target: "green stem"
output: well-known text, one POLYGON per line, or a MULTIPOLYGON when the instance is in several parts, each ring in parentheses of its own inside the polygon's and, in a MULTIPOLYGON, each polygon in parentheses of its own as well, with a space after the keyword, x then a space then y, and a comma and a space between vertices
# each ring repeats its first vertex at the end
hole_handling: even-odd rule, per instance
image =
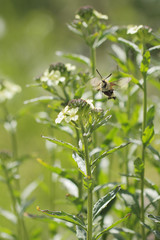
MULTIPOLYGON (((144 165, 141 175, 141 220, 143 224, 142 227, 142 240, 145 240, 145 230, 144 225, 145 221, 144 204, 144 183, 145 167, 145 144, 142 143, 142 157, 143 167, 144 165)), ((146 127, 146 122, 147 106, 147 87, 146 78, 146 74, 143 75, 144 85, 144 90, 143 107, 143 116, 142 131, 142 135, 146 127)))
MULTIPOLYGON (((87 211, 87 218, 88 222, 87 235, 87 240, 92 240, 92 205, 93 205, 92 182, 91 183, 91 187, 89 182, 88 187, 88 194, 87 211)), ((81 127, 83 140, 85 153, 85 159, 87 175, 87 179, 88 181, 92 181, 91 168, 89 156, 88 147, 88 138, 85 133, 83 123, 81 120, 81 127)))
POLYGON ((17 224, 17 233, 18 237, 20 237, 21 239, 22 234, 21 227, 21 223, 19 215, 17 211, 16 204, 16 199, 14 195, 14 191, 10 182, 10 180, 6 166, 3 163, 2 166, 5 176, 6 182, 9 192, 11 199, 14 212, 14 213, 16 216, 18 221, 17 224))
MULTIPOLYGON (((26 229, 25 224, 23 217, 23 216, 20 215, 17 209, 17 200, 14 194, 14 190, 10 181, 10 177, 8 173, 8 171, 5 165, 3 165, 3 168, 5 176, 7 186, 11 197, 13 209, 15 214, 17 217, 17 234, 18 238, 24 240, 28 240, 28 234, 26 229)), ((11 136, 12 152, 13 156, 13 160, 17 161, 18 155, 17 141, 16 136, 15 129, 11 129, 11 133, 10 131, 11 136)), ((3 109, 5 117, 5 121, 8 121, 11 125, 12 118, 9 113, 6 105, 4 103, 3 108, 3 109)), ((16 181, 17 189, 17 191, 21 192, 20 191, 20 186, 19 177, 16 181)), ((16 172, 17 170, 17 175, 19 175, 19 169, 17 166, 16 172)))
MULTIPOLYGON (((79 172, 78 180, 79 178, 78 182, 80 183, 78 184, 79 198, 81 199, 83 195, 83 180, 81 172, 79 172)), ((77 147, 79 147, 79 144, 80 136, 78 128, 76 128, 76 133, 77 147)))
POLYGON ((91 55, 90 60, 91 58, 91 67, 93 78, 95 76, 96 70, 96 52, 95 48, 91 47, 90 49, 91 55))
MULTIPOLYGON (((129 172, 128 163, 128 156, 129 146, 127 146, 126 149, 126 155, 125 166, 126 176, 127 174, 126 180, 126 184, 128 190, 129 187, 129 180, 128 176, 129 172)), ((130 102, 131 98, 130 100, 130 83, 128 83, 127 96, 128 94, 127 109, 127 113, 128 123, 130 120, 130 104, 131 106, 130 102)))

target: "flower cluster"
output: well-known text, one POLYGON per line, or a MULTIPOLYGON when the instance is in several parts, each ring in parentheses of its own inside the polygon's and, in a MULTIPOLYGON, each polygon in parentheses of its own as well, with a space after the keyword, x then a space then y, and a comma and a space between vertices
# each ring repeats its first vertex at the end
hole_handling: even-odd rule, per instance
POLYGON ((94 9, 93 8, 92 6, 85 6, 83 7, 82 7, 78 10, 76 15, 75 18, 76 19, 82 19, 87 22, 91 20, 91 18, 93 18, 101 20, 104 19, 102 20, 107 20, 108 18, 108 16, 106 15, 104 15, 100 13, 94 9))
POLYGON ((36 81, 43 83, 41 84, 45 84, 49 87, 56 86, 68 80, 70 73, 75 70, 75 66, 74 66, 70 64, 57 63, 55 64, 51 64, 48 69, 46 69, 42 75, 38 78, 36 78, 36 81))
POLYGON ((89 46, 93 46, 95 47, 100 45, 106 39, 105 37, 101 43, 100 38, 101 40, 105 36, 105 32, 107 28, 107 26, 103 23, 108 19, 108 15, 104 15, 98 12, 90 6, 84 6, 78 10, 75 16, 75 18, 70 25, 67 26, 74 32, 82 36, 86 42, 89 46))
POLYGON ((17 92, 18 94, 21 90, 21 87, 20 86, 13 83, 9 81, 5 80, 1 80, 0 83, 0 103, 2 103, 9 99, 12 99, 17 92))
POLYGON ((68 103, 68 104, 58 115, 55 121, 57 124, 63 122, 61 121, 65 120, 65 122, 70 123, 70 122, 75 123, 76 121, 76 127, 80 127, 82 123, 83 125, 86 133, 90 133, 94 131, 94 130, 102 125, 107 121, 110 116, 108 116, 108 111, 104 111, 101 109, 99 109, 95 108, 92 102, 92 100, 74 99, 68 103))

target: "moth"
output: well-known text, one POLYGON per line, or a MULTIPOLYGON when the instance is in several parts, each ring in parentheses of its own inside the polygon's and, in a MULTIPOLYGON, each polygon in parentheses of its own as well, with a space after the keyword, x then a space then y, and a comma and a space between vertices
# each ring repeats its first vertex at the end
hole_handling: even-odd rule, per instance
POLYGON ((96 69, 97 72, 100 77, 100 79, 96 77, 91 80, 91 84, 95 87, 97 91, 101 91, 104 95, 106 95, 108 99, 114 99, 115 101, 116 97, 114 92, 116 90, 114 89, 120 88, 126 85, 131 79, 129 78, 124 78, 117 81, 111 82, 108 80, 111 76, 113 74, 109 74, 107 77, 103 78, 99 71, 96 69))

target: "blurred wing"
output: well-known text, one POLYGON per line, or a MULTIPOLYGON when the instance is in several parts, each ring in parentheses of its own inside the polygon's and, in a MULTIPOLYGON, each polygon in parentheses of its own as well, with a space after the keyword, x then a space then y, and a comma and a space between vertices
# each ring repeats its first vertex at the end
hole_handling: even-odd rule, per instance
POLYGON ((101 79, 100 81, 98 77, 97 79, 96 77, 90 80, 91 81, 91 85, 97 90, 100 90, 101 79))
POLYGON ((112 82, 110 82, 111 86, 113 86, 113 88, 127 88, 128 84, 131 80, 131 78, 127 78, 129 77, 125 78, 122 78, 119 80, 112 82))

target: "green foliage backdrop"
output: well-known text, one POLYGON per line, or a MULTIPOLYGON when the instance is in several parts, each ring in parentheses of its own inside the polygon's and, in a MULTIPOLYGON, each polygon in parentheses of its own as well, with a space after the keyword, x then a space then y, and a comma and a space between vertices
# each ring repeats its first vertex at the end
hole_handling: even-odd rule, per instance
MULTIPOLYGON (((13 170, 13 175, 21 175, 20 186, 15 186, 14 193, 18 200, 19 188, 24 198, 30 194, 30 203, 24 201, 24 208, 28 206, 27 212, 32 213, 31 217, 25 219, 27 229, 32 232, 32 239, 50 239, 58 234, 56 224, 48 224, 44 221, 34 221, 33 219, 37 213, 36 206, 40 205, 39 211, 47 213, 41 209, 59 210, 74 213, 82 207, 81 199, 77 202, 69 197, 69 201, 65 199, 68 189, 63 188, 64 182, 56 181, 56 177, 50 170, 61 176, 70 177, 64 169, 76 168, 76 162, 80 161, 76 154, 72 159, 71 152, 64 148, 67 144, 60 144, 55 140, 50 141, 63 146, 51 145, 40 136, 52 136, 76 145, 73 138, 73 126, 59 133, 59 127, 51 126, 50 121, 56 118, 63 106, 67 104, 67 100, 60 105, 56 101, 48 108, 48 99, 40 104, 30 103, 24 104, 25 101, 43 96, 50 96, 51 91, 42 82, 40 76, 51 63, 60 62, 76 64, 72 55, 71 60, 64 58, 62 52, 80 54, 89 57, 90 52, 88 47, 79 36, 68 30, 67 26, 74 18, 74 14, 81 6, 90 5, 98 11, 109 16, 108 25, 120 26, 131 25, 142 25, 150 27, 159 35, 160 0, 149 1, 141 0, 114 0, 84 1, 65 0, 53 1, 49 0, 43 1, 0 0, 0 78, 10 80, 22 88, 7 104, 9 120, 16 117, 18 121, 16 137, 4 127, 4 109, 0 108, 0 151, 9 153, 13 151, 13 145, 17 144, 19 153, 14 153, 23 163, 17 172, 13 170), (29 87, 28 85, 36 84, 34 78, 41 87, 29 87), (23 192, 30 183, 32 184, 27 191, 23 192), (52 162, 54 158, 54 169, 51 169, 52 162), (59 164, 64 172, 59 172, 59 164), (51 183, 54 179, 54 187, 51 183), (44 93, 47 88, 48 92, 44 93)), ((100 128, 100 133, 97 137, 97 152, 92 156, 97 156, 100 152, 98 142, 102 150, 105 145, 112 147, 123 148, 123 143, 129 141, 131 127, 135 133, 135 137, 131 141, 134 146, 134 141, 139 138, 137 129, 141 129, 143 107, 141 103, 143 98, 142 93, 137 94, 138 98, 133 94, 134 100, 128 103, 126 95, 119 104, 114 105, 113 101, 102 100, 101 106, 106 110, 111 108, 113 131, 108 128, 100 128), (125 109, 131 109, 126 114, 125 109), (133 106, 135 101, 137 105, 133 106)), ((159 162, 153 161, 159 158, 159 109, 159 77, 157 73, 155 81, 151 76, 147 94, 148 107, 150 107, 146 116, 146 127, 139 131, 143 131, 142 144, 145 151, 148 144, 153 157, 151 157, 147 151, 146 155, 150 161, 146 162, 145 176, 155 183, 155 187, 148 181, 146 185, 151 184, 154 190, 159 192, 159 162), (154 117, 155 132, 154 141, 154 148, 149 144, 154 133, 152 122, 154 117)), ((150 55, 144 56, 139 74, 136 70, 136 64, 134 53, 128 61, 126 67, 122 60, 123 54, 114 44, 115 40, 111 39, 100 46, 96 55, 96 66, 92 66, 92 74, 81 76, 80 91, 74 92, 77 85, 70 85, 69 96, 81 96, 84 90, 81 86, 90 87, 88 79, 95 75, 95 67, 104 75, 117 71, 117 65, 123 69, 123 77, 129 77, 128 68, 133 74, 132 83, 137 84, 136 80, 140 78, 140 72, 144 76, 150 62, 150 55), (86 79, 88 81, 88 85, 84 84, 86 79)), ((112 159, 110 163, 111 172, 101 173, 97 181, 102 182, 120 182, 123 178, 120 174, 126 171, 123 160, 124 153, 120 151, 112 159), (116 158, 120 159, 118 163, 116 158)), ((0 212, 0 233, 6 229, 15 232, 15 227, 3 216, 8 214, 2 211, 1 207, 10 211, 15 210, 11 206, 12 200, 7 187, 0 178, 0 212)), ((134 162, 135 173, 140 176, 143 183, 143 160, 138 158, 134 162)), ((115 219, 120 223, 127 219, 122 220, 129 211, 125 209, 123 214, 117 208, 113 213, 119 217, 115 219)), ((133 145, 130 150, 123 150, 128 156, 135 152, 139 155, 141 150, 135 150, 133 145)), ((130 193, 123 189, 121 197, 131 193, 139 186, 135 183, 134 188, 130 187, 130 193)), ((61 239, 75 239, 74 235, 67 231, 61 239)), ((157 65, 159 53, 153 54, 152 66, 157 65)), ((120 43, 135 50, 135 46, 121 39, 120 43)), ((79 74, 86 71, 83 64, 77 63, 79 74)), ((160 221, 152 214, 150 218, 153 222, 160 221)), ((71 74, 70 78, 76 82, 76 76, 71 74)), ((125 239, 126 233, 124 229, 124 238, 117 238, 115 233, 115 239, 125 239)), ((120 36, 126 38, 125 33, 122 31, 120 36)), ((112 192, 116 194, 119 189, 115 188, 112 192)), ((19 239, 6 237, 3 235, 3 239, 19 239)), ((6 169, 2 164, 0 171, 6 169)), ((97 190, 97 199, 101 197, 97 190)), ((7 236, 12 235, 6 230, 7 236)), ((62 213, 60 219, 65 218, 62 213)), ((160 239, 157 232, 156 239, 160 239)), ((113 183, 112 189, 117 185, 113 183)), ((133 211, 132 206, 127 207, 133 211)), ((103 156, 108 156, 104 151, 103 156)), ((158 39, 153 45, 157 45, 158 39)), ((113 78, 119 78, 113 74, 113 78)), ((98 161, 103 157, 97 157, 98 161)), ((59 231, 63 233, 61 226, 59 231)), ((140 81, 139 87, 143 86, 140 81)), ((138 141, 137 145, 142 145, 138 141)), ((23 221, 19 220, 23 226, 23 221)), ((133 91, 137 92, 136 87, 133 91)), ((126 227, 130 228, 129 223, 126 227)), ((69 148, 75 151, 71 146, 69 148)), ((71 218, 65 215, 66 218, 71 218)), ((131 163, 133 169, 133 162, 131 163)))

